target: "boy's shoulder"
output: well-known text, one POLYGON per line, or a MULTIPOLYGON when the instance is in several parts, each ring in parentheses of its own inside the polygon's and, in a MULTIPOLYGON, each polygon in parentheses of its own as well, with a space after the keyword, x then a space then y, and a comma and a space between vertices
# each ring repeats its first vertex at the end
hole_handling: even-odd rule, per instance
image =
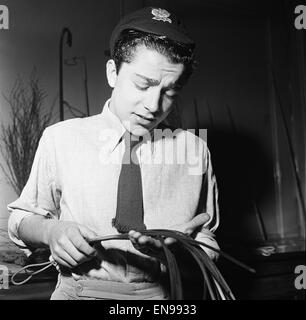
POLYGON ((208 147, 207 146, 207 133, 206 129, 202 129, 198 130, 194 129, 187 129, 179 128, 169 125, 162 123, 156 128, 162 131, 161 132, 162 136, 171 139, 177 139, 179 142, 184 143, 188 146, 189 145, 194 145, 201 146, 204 148, 208 147))
POLYGON ((88 116, 90 117, 79 118, 75 118, 69 119, 62 121, 58 122, 47 127, 48 130, 61 130, 78 128, 81 126, 87 125, 91 125, 99 121, 100 121, 101 115, 102 114, 97 114, 99 115, 88 116))
POLYGON ((89 117, 81 118, 75 118, 62 121, 56 123, 49 126, 45 129, 45 134, 57 135, 76 134, 85 132, 89 132, 94 129, 99 127, 101 124, 101 116, 99 113, 98 115, 94 115, 89 117))

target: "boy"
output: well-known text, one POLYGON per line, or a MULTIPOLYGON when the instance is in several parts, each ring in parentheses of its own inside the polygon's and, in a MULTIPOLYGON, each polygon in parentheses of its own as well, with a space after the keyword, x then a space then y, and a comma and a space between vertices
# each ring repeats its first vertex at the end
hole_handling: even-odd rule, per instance
MULTIPOLYGON (((140 233, 145 229, 174 229, 190 234, 214 247, 218 247, 212 233, 218 226, 219 217, 217 199, 217 187, 210 160, 209 152, 204 141, 187 131, 166 129, 162 124, 173 108, 176 99, 192 72, 194 63, 194 43, 179 20, 166 10, 157 8, 144 8, 125 17, 114 29, 110 41, 111 57, 106 66, 107 79, 112 91, 111 98, 106 102, 101 114, 83 119, 74 119, 58 123, 46 129, 39 144, 29 179, 19 199, 7 206, 11 213, 9 221, 9 233, 12 240, 22 248, 49 247, 53 258, 59 267, 59 280, 51 299, 167 299, 169 295, 166 280, 166 274, 160 242, 140 233), (96 236, 112 235, 129 231, 130 240, 110 240, 90 246, 87 241, 96 236)), ((166 239, 166 244, 175 246, 173 239, 166 239)), ((207 250, 212 259, 216 253, 207 250)))

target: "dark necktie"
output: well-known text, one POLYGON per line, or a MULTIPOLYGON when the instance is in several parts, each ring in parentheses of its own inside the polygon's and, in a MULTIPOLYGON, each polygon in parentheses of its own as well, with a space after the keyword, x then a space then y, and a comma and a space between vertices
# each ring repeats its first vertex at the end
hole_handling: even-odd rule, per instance
POLYGON ((136 153, 131 157, 132 150, 140 141, 133 140, 131 136, 127 131, 123 137, 125 145, 125 150, 122 161, 122 165, 118 183, 117 204, 116 217, 112 220, 112 224, 120 233, 124 233, 133 230, 141 231, 146 229, 143 220, 143 200, 141 176, 141 172, 136 153))

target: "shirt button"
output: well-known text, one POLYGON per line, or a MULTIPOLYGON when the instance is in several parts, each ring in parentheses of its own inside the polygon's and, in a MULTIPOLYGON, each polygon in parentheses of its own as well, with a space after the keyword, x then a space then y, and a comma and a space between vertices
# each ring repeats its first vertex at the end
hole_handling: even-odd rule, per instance
POLYGON ((78 292, 82 292, 83 288, 84 287, 80 284, 77 285, 77 290, 78 292))

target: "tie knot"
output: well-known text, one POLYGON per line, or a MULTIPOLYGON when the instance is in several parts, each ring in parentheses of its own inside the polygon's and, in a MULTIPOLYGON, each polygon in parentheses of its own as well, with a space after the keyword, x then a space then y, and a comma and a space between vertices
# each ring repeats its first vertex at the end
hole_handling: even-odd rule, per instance
POLYGON ((130 132, 126 131, 124 135, 123 136, 123 140, 127 151, 129 149, 130 151, 138 144, 142 142, 143 138, 141 135, 140 137, 132 135, 130 132))

